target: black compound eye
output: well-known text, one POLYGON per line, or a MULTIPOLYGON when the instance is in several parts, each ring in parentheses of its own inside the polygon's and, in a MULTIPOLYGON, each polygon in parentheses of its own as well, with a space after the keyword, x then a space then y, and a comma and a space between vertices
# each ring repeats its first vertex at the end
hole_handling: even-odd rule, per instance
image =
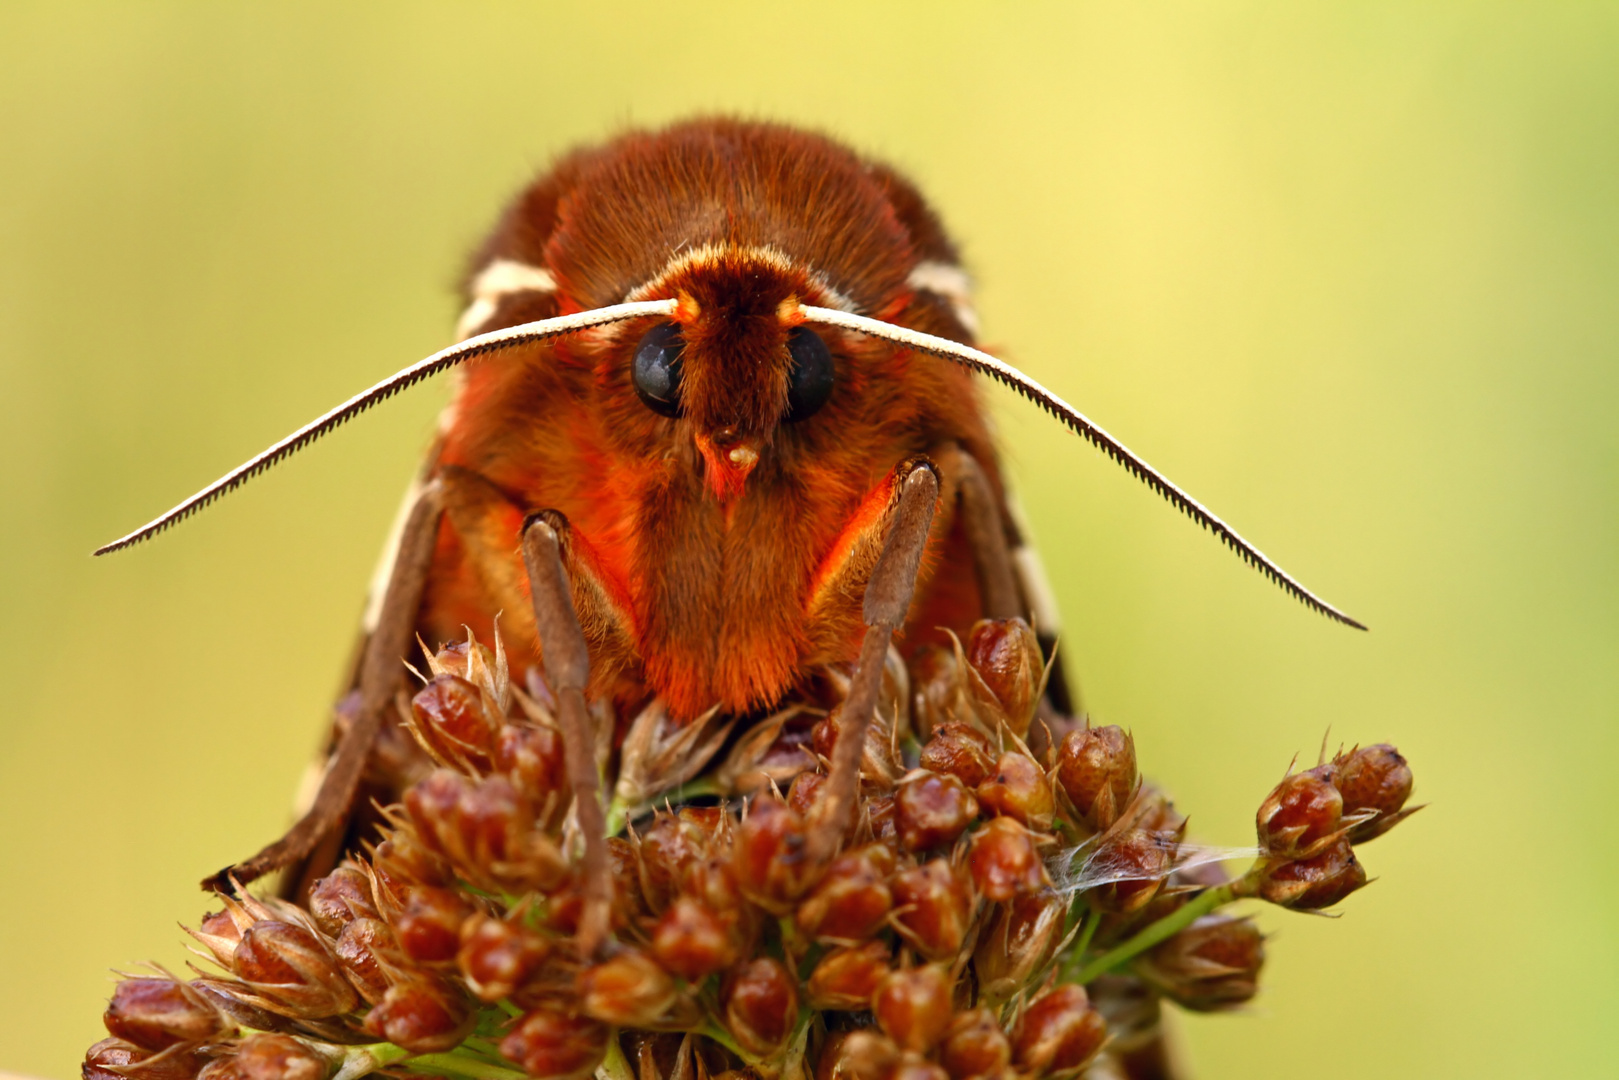
POLYGON ((684 345, 679 325, 666 322, 653 328, 640 340, 632 362, 632 379, 638 396, 649 409, 668 417, 678 417, 681 411, 682 356, 684 345))
POLYGON ((789 423, 805 419, 819 410, 829 398, 834 385, 834 371, 830 351, 821 337, 808 327, 798 326, 789 333, 787 347, 793 363, 789 375, 787 407, 784 420, 789 423))

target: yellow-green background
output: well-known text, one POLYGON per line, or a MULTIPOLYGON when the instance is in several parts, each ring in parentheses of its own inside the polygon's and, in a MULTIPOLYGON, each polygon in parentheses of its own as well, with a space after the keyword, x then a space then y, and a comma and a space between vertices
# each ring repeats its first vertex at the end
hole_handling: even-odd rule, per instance
POLYGON ((0 926, 0 1068, 66 1078, 97 1031, 110 966, 183 959, 177 922, 204 910, 193 881, 276 834, 335 687, 373 559, 444 390, 417 390, 154 545, 93 563, 89 552, 358 388, 447 341, 460 262, 507 195, 562 148, 620 129, 716 108, 819 126, 909 170, 947 218, 980 282, 986 340, 1106 425, 1374 631, 1337 628, 1286 599, 1107 463, 1020 403, 997 401, 1009 457, 1067 616, 1066 645, 1095 716, 1134 727, 1146 770, 1171 787, 1207 841, 1249 843, 1252 809, 1294 754, 1333 739, 1399 742, 1431 808, 1364 853, 1376 881, 1334 921, 1275 912, 1264 994, 1249 1013, 1184 1023, 1200 1076, 1444 1077, 1616 1075, 1615 677, 1619 621, 1619 6, 1579 3, 731 4, 18 4, 0 9, 0 926))

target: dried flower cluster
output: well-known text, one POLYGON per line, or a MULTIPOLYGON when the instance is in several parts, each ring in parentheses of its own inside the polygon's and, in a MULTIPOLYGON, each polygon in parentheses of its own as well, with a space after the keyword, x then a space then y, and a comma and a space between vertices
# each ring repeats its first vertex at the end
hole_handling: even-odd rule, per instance
POLYGON ((318 882, 303 907, 280 899, 228 898, 191 933, 225 975, 126 977, 104 1017, 110 1035, 87 1053, 84 1080, 350 1080, 376 1070, 476 1078, 695 1080, 712 1075, 829 1080, 992 1080, 1132 1076, 1132 1057, 1152 1053, 1161 998, 1201 1011, 1231 1008, 1253 997, 1265 950, 1254 922, 1218 910, 1243 897, 1306 911, 1334 905, 1367 881, 1354 850, 1410 814, 1411 770, 1391 746, 1362 747, 1283 779, 1258 810, 1258 857, 1245 875, 1227 880, 1210 851, 1185 843, 1186 819, 1137 773, 1134 743, 1124 730, 1038 717, 1044 673, 1036 638, 1021 620, 979 623, 965 646, 928 653, 909 667, 892 652, 864 751, 860 813, 836 853, 818 863, 809 842, 848 683, 833 672, 817 693, 744 730, 711 717, 680 727, 654 704, 620 731, 600 712, 597 757, 611 784, 612 938, 593 955, 582 954, 575 933, 584 903, 579 836, 564 775, 563 744, 537 681, 525 692, 509 684, 504 657, 470 642, 440 651, 405 723, 437 765, 410 785, 378 844, 318 882))

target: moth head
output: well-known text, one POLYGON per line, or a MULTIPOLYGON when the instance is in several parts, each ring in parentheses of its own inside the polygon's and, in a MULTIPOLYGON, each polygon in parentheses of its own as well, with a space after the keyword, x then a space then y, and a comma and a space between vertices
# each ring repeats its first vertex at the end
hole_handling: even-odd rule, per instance
POLYGON ((654 413, 683 423, 703 460, 707 487, 722 503, 735 499, 783 426, 804 422, 820 411, 835 391, 836 371, 833 356, 821 334, 805 323, 803 296, 820 291, 814 283, 770 252, 715 252, 685 262, 676 273, 659 283, 659 290, 677 298, 673 319, 653 325, 635 344, 630 360, 630 380, 641 402, 654 413))

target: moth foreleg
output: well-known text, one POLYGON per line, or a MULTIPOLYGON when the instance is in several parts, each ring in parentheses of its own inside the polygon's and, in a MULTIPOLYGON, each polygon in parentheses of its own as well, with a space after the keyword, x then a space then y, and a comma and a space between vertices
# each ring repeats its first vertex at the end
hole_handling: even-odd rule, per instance
POLYGON ((376 625, 366 643, 359 670, 359 708, 339 739, 309 810, 284 836, 245 861, 225 869, 202 882, 204 889, 227 891, 233 882, 245 883, 306 858, 330 831, 344 824, 375 743, 405 673, 402 661, 408 654, 437 539, 441 513, 441 490, 435 481, 424 486, 407 518, 376 625))
POLYGON ((612 887, 602 802, 594 749, 596 742, 585 698, 589 677, 589 651, 573 601, 573 595, 563 563, 559 531, 568 528, 562 515, 543 511, 530 516, 523 526, 522 547, 546 677, 555 698, 564 742, 566 768, 576 805, 577 820, 584 843, 583 867, 584 904, 577 935, 581 955, 590 957, 598 950, 608 935, 612 887))
POLYGON ((861 612, 867 628, 847 697, 842 706, 840 728, 825 789, 816 806, 808 843, 810 859, 816 863, 831 858, 850 825, 858 793, 860 766, 866 733, 874 714, 886 656, 893 634, 904 624, 914 592, 941 487, 935 465, 922 459, 903 466, 896 487, 896 502, 890 515, 886 537, 866 585, 861 612))

